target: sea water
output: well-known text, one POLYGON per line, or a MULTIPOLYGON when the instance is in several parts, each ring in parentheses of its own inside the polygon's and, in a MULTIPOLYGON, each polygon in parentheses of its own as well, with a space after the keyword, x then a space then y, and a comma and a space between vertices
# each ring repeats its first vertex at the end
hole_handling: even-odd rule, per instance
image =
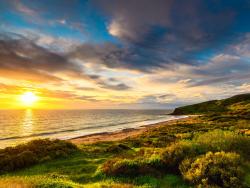
POLYGON ((139 128, 144 125, 147 125, 169 120, 179 118, 181 116, 176 116, 168 115, 169 110, 34 110, 28 109, 26 110, 4 110, 0 111, 0 148, 16 145, 36 138, 49 138, 68 139, 91 134, 117 131, 129 128, 139 128))

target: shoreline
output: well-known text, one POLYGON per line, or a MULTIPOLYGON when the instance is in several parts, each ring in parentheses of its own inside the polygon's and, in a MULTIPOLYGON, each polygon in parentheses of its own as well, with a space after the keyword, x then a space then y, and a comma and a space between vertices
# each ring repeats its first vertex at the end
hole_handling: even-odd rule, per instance
POLYGON ((90 134, 77 135, 73 137, 69 136, 69 135, 63 138, 56 138, 50 136, 46 137, 27 137, 27 139, 19 141, 12 142, 8 142, 8 140, 12 140, 12 138, 3 140, 1 141, 5 141, 0 149, 3 149, 7 147, 15 147, 16 145, 23 144, 35 139, 44 139, 42 138, 57 139, 62 140, 69 141, 76 144, 89 144, 97 142, 108 141, 117 141, 128 138, 129 137, 135 137, 151 128, 151 127, 155 127, 163 125, 168 124, 171 122, 175 122, 179 120, 185 119, 192 116, 193 115, 178 115, 169 119, 163 119, 160 121, 153 122, 141 121, 139 126, 132 126, 124 127, 123 129, 109 130, 105 130, 98 132, 88 133, 90 134))
POLYGON ((125 139, 129 137, 133 138, 153 128, 157 128, 157 127, 169 125, 174 124, 181 121, 184 121, 194 116, 187 115, 187 116, 160 122, 146 125, 143 125, 137 128, 127 128, 120 130, 112 132, 105 132, 95 133, 87 135, 77 137, 73 138, 67 139, 66 140, 71 142, 75 144, 92 144, 100 142, 111 141, 117 141, 125 139))

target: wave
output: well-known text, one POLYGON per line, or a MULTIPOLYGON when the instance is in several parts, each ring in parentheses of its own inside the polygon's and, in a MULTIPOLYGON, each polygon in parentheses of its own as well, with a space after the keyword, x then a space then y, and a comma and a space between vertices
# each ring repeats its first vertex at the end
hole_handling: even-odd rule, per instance
MULTIPOLYGON (((117 127, 121 126, 122 125, 127 125, 141 122, 153 121, 157 121, 153 123, 155 123, 163 121, 165 121, 173 119, 174 116, 164 116, 166 117, 156 118, 151 118, 140 120, 123 122, 121 123, 112 123, 104 125, 94 126, 89 126, 81 128, 73 129, 62 130, 45 132, 37 133, 28 135, 18 136, 14 136, 10 137, 0 138, 0 141, 9 140, 24 139, 26 138, 39 137, 53 135, 63 133, 80 131, 93 129, 94 130, 102 128, 117 127)), ((100 132, 103 132, 101 129, 100 132)), ((148 123, 152 124, 150 122, 148 123)), ((127 127, 122 127, 125 128, 127 127)))

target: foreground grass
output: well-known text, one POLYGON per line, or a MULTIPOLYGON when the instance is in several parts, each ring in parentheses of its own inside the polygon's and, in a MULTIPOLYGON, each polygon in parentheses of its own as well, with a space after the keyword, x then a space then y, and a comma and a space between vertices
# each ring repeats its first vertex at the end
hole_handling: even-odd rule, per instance
POLYGON ((26 188, 39 187, 64 188, 73 187, 82 188, 80 187, 87 188, 102 188, 106 187, 119 188, 141 188, 158 187, 171 188, 175 187, 182 188, 187 188, 190 186, 185 185, 180 178, 180 177, 173 175, 168 175, 163 178, 159 180, 155 179, 154 181, 159 181, 156 183, 149 182, 142 184, 144 185, 137 185, 126 183, 119 183, 113 180, 106 180, 95 182, 84 184, 75 183, 75 182, 69 180, 61 179, 49 178, 45 176, 38 176, 14 177, 2 178, 0 182, 1 182, 1 187, 19 187, 26 188))
MULTIPOLYGON (((91 145, 83 145, 79 146, 79 151, 65 158, 62 158, 46 162, 27 168, 12 172, 6 173, 0 177, 0 184, 4 187, 118 187, 125 187, 123 188, 132 187, 172 187, 176 185, 180 187, 186 187, 180 177, 173 175, 166 175, 163 177, 143 176, 139 176, 136 178, 108 177, 98 176, 96 172, 100 166, 106 161, 117 155, 117 153, 107 152, 107 149, 114 145, 114 143, 110 142, 108 143, 103 143, 91 145)), ((135 147, 133 151, 126 151, 119 154, 120 155, 132 155, 136 151, 135 147)))

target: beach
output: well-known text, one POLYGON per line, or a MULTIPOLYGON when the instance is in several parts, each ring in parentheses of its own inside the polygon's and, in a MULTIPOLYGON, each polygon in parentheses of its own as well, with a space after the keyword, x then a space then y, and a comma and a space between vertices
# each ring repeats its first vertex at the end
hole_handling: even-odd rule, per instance
POLYGON ((67 140, 82 137, 89 135, 106 135, 103 133, 120 132, 120 131, 125 132, 124 136, 138 132, 138 130, 134 131, 132 129, 142 129, 143 126, 147 125, 151 125, 175 119, 181 118, 186 116, 181 116, 169 115, 172 110, 34 110, 28 109, 26 110, 0 111, 0 148, 4 148, 10 146, 14 146, 32 140, 45 138, 67 140))
POLYGON ((75 144, 91 144, 99 142, 112 141, 117 141, 125 139, 130 137, 131 138, 137 137, 137 136, 142 134, 152 129, 157 128, 163 126, 171 126, 171 125, 179 123, 181 121, 186 121, 192 117, 190 116, 180 116, 180 118, 166 121, 161 122, 147 125, 140 126, 139 128, 130 128, 117 131, 113 132, 107 132, 92 134, 69 139, 68 140, 75 144))

